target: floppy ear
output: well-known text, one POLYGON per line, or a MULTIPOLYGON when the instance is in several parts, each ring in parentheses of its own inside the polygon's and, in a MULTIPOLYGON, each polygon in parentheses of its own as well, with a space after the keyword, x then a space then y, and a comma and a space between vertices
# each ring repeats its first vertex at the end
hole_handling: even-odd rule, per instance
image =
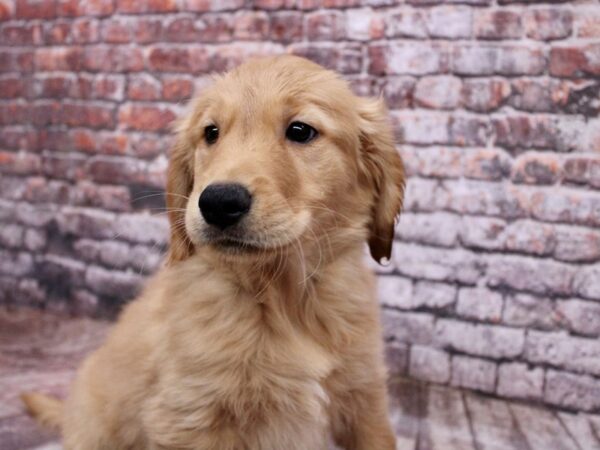
POLYGON ((171 265, 179 261, 185 260, 193 254, 194 247, 185 230, 185 209, 187 205, 187 199, 193 187, 193 157, 194 153, 193 142, 188 133, 189 120, 185 119, 178 124, 178 131, 175 143, 171 150, 170 159, 167 174, 167 187, 166 202, 170 226, 170 246, 166 265, 171 265))
POLYGON ((394 233, 395 220, 400 212, 403 202, 405 182, 404 166, 395 146, 393 130, 389 120, 386 107, 381 99, 360 99, 359 113, 360 117, 360 140, 362 161, 366 176, 373 193, 373 200, 368 242, 371 255, 377 262, 381 263, 382 258, 390 259, 394 233))

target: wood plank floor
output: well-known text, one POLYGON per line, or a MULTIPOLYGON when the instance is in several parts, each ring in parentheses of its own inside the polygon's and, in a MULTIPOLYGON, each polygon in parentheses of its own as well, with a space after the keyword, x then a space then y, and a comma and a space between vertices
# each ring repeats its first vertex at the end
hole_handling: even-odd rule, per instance
MULTIPOLYGON (((397 450, 600 450, 600 417, 583 414, 575 414, 491 398, 467 391, 427 384, 405 379, 390 381, 391 405, 391 416, 398 438, 397 450)), ((61 450, 57 437, 42 430, 24 414, 18 396, 20 391, 34 389, 63 396, 76 367, 84 356, 102 341, 109 324, 87 319, 66 319, 32 310, 8 311, 0 309, 0 450, 61 450)))

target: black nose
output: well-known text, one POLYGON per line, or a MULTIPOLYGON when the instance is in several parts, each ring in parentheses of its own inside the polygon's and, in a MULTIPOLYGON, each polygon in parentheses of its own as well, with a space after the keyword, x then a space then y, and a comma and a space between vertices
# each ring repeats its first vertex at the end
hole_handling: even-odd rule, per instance
POLYGON ((229 183, 225 184, 212 184, 206 187, 199 197, 199 207, 202 215, 207 223, 222 229, 235 224, 249 211, 252 199, 250 194, 246 188, 240 184, 229 183))

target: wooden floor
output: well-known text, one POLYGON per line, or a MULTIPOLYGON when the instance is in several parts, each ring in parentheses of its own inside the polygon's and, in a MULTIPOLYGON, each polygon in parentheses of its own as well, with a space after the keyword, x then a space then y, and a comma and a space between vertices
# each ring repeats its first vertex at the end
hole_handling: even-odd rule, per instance
MULTIPOLYGON (((507 449, 528 450, 600 450, 600 417, 582 414, 565 413, 518 403, 503 401, 464 391, 402 379, 390 382, 392 405, 391 416, 398 438, 398 450, 503 450, 507 449)), ((63 396, 76 367, 85 354, 97 346, 105 334, 108 324, 87 319, 68 320, 36 311, 8 311, 0 309, 0 450, 60 450, 57 437, 42 430, 24 414, 18 398, 19 391, 34 389, 63 396)))

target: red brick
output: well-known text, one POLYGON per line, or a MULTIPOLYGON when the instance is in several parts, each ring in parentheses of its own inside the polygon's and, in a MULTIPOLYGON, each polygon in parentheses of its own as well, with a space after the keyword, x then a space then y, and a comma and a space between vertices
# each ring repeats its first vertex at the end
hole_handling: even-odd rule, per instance
POLYGON ((37 70, 48 71, 78 71, 82 69, 82 49, 78 47, 52 47, 47 48, 40 48, 35 51, 35 66, 37 70))
POLYGON ((157 79, 147 74, 140 74, 138 75, 133 75, 129 77, 127 85, 127 98, 133 100, 161 100, 161 84, 157 79))
POLYGON ((18 175, 35 175, 39 174, 41 166, 41 160, 39 155, 22 152, 17 153, 2 151, 0 149, 0 172, 18 175))
POLYGON ((173 12, 177 10, 177 0, 116 0, 116 5, 117 11, 124 13, 158 13, 173 12))
POLYGON ((600 104, 597 100, 600 96, 600 82, 596 80, 575 80, 572 82, 566 82, 558 83, 552 91, 552 97, 559 110, 571 114, 582 114, 589 117, 598 117, 600 110, 600 104))
POLYGON ((508 102, 513 107, 524 111, 581 114, 591 117, 597 116, 600 111, 600 103, 596 100, 600 94, 600 83, 594 80, 575 80, 571 81, 551 79, 547 80, 531 79, 519 79, 512 82, 512 94, 508 102))
POLYGON ((298 12, 281 12, 270 15, 271 20, 270 39, 285 43, 293 42, 301 39, 303 33, 302 14, 298 12))
POLYGON ((30 120, 32 124, 39 126, 57 125, 62 123, 63 119, 62 108, 60 102, 52 100, 53 101, 39 101, 31 104, 29 110, 30 120))
POLYGON ((34 67, 34 55, 33 51, 27 50, 8 50, 4 49, 0 54, 0 72, 31 72, 34 67))
POLYGON ((288 9, 293 8, 296 4, 296 0, 253 0, 253 6, 257 8, 269 10, 288 9))
POLYGON ((416 83, 414 78, 408 77, 386 77, 383 93, 386 103, 389 108, 406 108, 412 106, 413 102, 414 88, 416 83))
POLYGON ((467 4, 471 5, 480 6, 490 5, 492 2, 492 0, 407 0, 406 3, 417 6, 426 6, 438 4, 443 3, 450 3, 467 4))
POLYGON ((81 19, 73 22, 71 26, 72 40, 73 43, 77 43, 86 44, 98 42, 100 34, 99 27, 99 22, 96 20, 81 19))
POLYGON ((402 155, 409 175, 419 175, 427 177, 442 178, 459 178, 462 174, 462 168, 463 164, 462 157, 463 150, 444 147, 428 147, 428 148, 404 146, 402 150, 402 155))
POLYGON ((52 19, 56 17, 57 9, 55 0, 16 0, 15 18, 20 19, 52 19))
POLYGON ((454 47, 452 70, 456 73, 463 75, 540 75, 546 70, 546 60, 541 49, 522 45, 458 44, 454 47))
POLYGON ((176 117, 175 111, 163 107, 129 104, 121 106, 119 113, 119 122, 129 129, 148 131, 167 131, 170 125, 176 117))
POLYGON ((459 106, 461 98, 461 90, 462 84, 459 78, 448 76, 433 76, 429 77, 424 77, 419 80, 416 86, 414 94, 414 100, 416 105, 428 108, 437 109, 453 109, 459 106))
POLYGON ((399 142, 421 145, 426 144, 450 144, 449 129, 449 119, 447 115, 443 115, 432 112, 404 110, 399 112, 393 112, 392 117, 396 130, 396 134, 399 142))
POLYGON ((235 16, 234 23, 234 38, 238 40, 266 40, 269 34, 269 16, 263 12, 245 12, 235 16))
POLYGON ((556 123, 552 118, 545 116, 535 116, 519 115, 499 118, 495 118, 493 121, 497 144, 509 149, 546 148, 557 148, 557 134, 556 123))
POLYGON ((14 1, 12 0, 1 0, 0 3, 0 21, 3 21, 8 20, 13 16, 14 12, 14 1))
POLYGON ((69 90, 73 82, 72 77, 61 75, 52 76, 47 76, 36 78, 34 86, 36 95, 43 98, 60 98, 67 97, 69 93, 69 90))
POLYGON ((457 39, 466 38, 470 38, 472 33, 472 8, 460 5, 449 5, 436 7, 429 9, 426 16, 426 21, 425 25, 429 36, 435 38, 457 39))
POLYGON ((124 186, 99 186, 87 181, 83 181, 77 184, 77 188, 82 194, 83 199, 82 206, 86 206, 95 207, 112 211, 126 212, 131 210, 131 198, 129 189, 124 186))
POLYGON ((76 0, 57 0, 57 8, 59 16, 66 16, 70 17, 75 16, 108 16, 114 12, 114 0, 88 0, 84 1, 76 0))
POLYGON ((593 155, 574 155, 568 157, 564 164, 564 174, 565 180, 575 183, 589 184, 594 187, 600 187, 600 157, 593 155))
POLYGON ((83 69, 93 72, 137 72, 144 70, 144 57, 140 48, 125 46, 114 46, 110 47, 102 46, 86 46, 83 55, 81 65, 83 69))
POLYGON ((3 45, 30 45, 42 43, 42 36, 43 34, 41 25, 28 23, 29 24, 6 24, 1 28, 0 39, 3 45))
POLYGON ((143 184, 145 178, 146 166, 143 162, 129 158, 117 157, 98 156, 90 159, 86 165, 86 173, 90 180, 100 183, 123 185, 134 184, 143 184))
POLYGON ((127 43, 131 41, 131 23, 122 19, 111 19, 109 20, 103 21, 101 28, 101 34, 103 42, 116 44, 123 43, 127 43))
POLYGON ((62 21, 58 22, 54 22, 48 23, 44 30, 43 35, 43 39, 44 43, 48 44, 57 45, 67 44, 71 38, 71 24, 67 22, 62 21))
POLYGON ((75 153, 63 153, 65 154, 56 153, 52 154, 44 154, 42 157, 42 163, 41 167, 44 174, 50 178, 60 178, 70 180, 74 180, 81 179, 84 174, 84 164, 87 156, 75 153))
POLYGON ((89 99, 98 99, 118 101, 122 100, 124 96, 125 79, 119 75, 87 75, 87 74, 77 78, 73 83, 70 90, 69 95, 74 98, 89 99))
POLYGON ((168 135, 162 136, 158 136, 154 134, 148 134, 146 135, 137 135, 131 137, 131 153, 136 156, 142 158, 153 158, 165 152, 165 150, 171 148, 172 140, 171 142, 172 137, 168 135))
POLYGON ((562 47, 555 47, 551 49, 550 56, 550 71, 551 75, 563 77, 576 77, 588 75, 596 76, 600 74, 600 44, 593 43, 585 45, 562 47))
POLYGON ((460 146, 480 146, 485 145, 488 141, 490 133, 488 120, 482 117, 469 115, 467 116, 458 115, 455 117, 451 117, 448 122, 448 132, 449 136, 448 143, 460 146))
POLYGON ((116 126, 115 115, 115 108, 112 106, 100 106, 78 103, 62 103, 62 120, 66 125, 73 126, 82 126, 94 128, 113 128, 116 126))
POLYGON ((557 82, 554 80, 543 80, 522 79, 513 81, 513 93, 509 103, 517 109, 528 111, 541 112, 553 111, 555 108, 555 100, 565 96, 561 92, 557 92, 557 82))
POLYGON ((163 29, 163 22, 159 19, 136 18, 136 19, 132 24, 132 32, 135 42, 144 44, 158 42, 162 41, 163 29))
POLYGON ((164 36, 166 41, 177 42, 187 42, 202 41, 202 29, 196 26, 196 22, 193 18, 185 17, 177 18, 169 22, 164 31, 164 36))
POLYGON ((480 79, 472 80, 466 79, 463 84, 463 102, 466 108, 478 112, 487 112, 495 110, 502 106, 511 93, 510 83, 502 79, 480 79))
POLYGON ((4 126, 0 128, 0 147, 13 150, 24 149, 31 151, 37 150, 38 144, 38 133, 35 129, 31 129, 23 126, 13 127, 4 126))
POLYGON ((21 97, 26 95, 26 85, 25 81, 22 77, 16 76, 10 76, 6 77, 0 77, 0 98, 4 99, 21 97))
POLYGON ((507 176, 510 172, 512 162, 510 156, 505 152, 499 149, 474 149, 464 151, 463 160, 463 172, 465 177, 469 178, 485 180, 501 180, 507 176))
POLYGON ((245 3, 245 0, 183 0, 185 10, 199 12, 218 11, 235 10, 243 7, 245 3))
POLYGON ((351 9, 346 11, 346 34, 349 39, 353 40, 366 41, 382 39, 385 35, 385 23, 382 15, 377 11, 365 8, 360 9, 351 9))
POLYGON ((162 80, 162 88, 161 95, 164 100, 173 101, 183 101, 189 99, 192 95, 195 88, 191 79, 179 78, 167 78, 162 80))
POLYGON ((350 87, 355 94, 359 96, 378 96, 381 92, 381 86, 380 81, 378 78, 370 76, 360 76, 348 80, 350 87))
POLYGON ((325 40, 329 41, 342 39, 345 35, 345 17, 341 11, 320 11, 311 14, 306 17, 306 27, 307 37, 311 40, 319 41, 320 40, 325 40))
POLYGON ((541 185, 550 184, 554 184, 562 178, 562 162, 556 155, 550 154, 540 154, 536 152, 529 152, 516 159, 512 168, 511 178, 514 183, 536 184, 541 185))
POLYGON ((329 44, 317 44, 305 45, 303 44, 292 47, 292 53, 312 60, 326 67, 340 72, 346 74, 359 73, 362 69, 363 56, 360 45, 348 44, 337 46, 329 44))
POLYGON ((516 11, 504 10, 481 10, 476 12, 474 23, 474 31, 475 37, 483 39, 516 39, 521 37, 523 33, 523 28, 521 20, 521 13, 516 11))
POLYGON ((573 27, 573 16, 570 10, 562 10, 554 8, 538 9, 530 10, 525 13, 525 24, 527 32, 527 36, 534 39, 547 41, 551 40, 568 38, 571 35, 573 27))
POLYGON ((24 123, 33 122, 31 115, 33 107, 29 107, 24 104, 11 102, 12 103, 0 104, 0 124, 4 125, 13 124, 20 124, 24 123))
POLYGON ((67 130, 55 127, 48 127, 38 132, 38 150, 65 151, 69 151, 74 150, 67 130))
POLYGON ((162 72, 182 72, 195 73, 201 71, 211 71, 208 50, 200 47, 191 48, 185 47, 155 47, 150 50, 148 58, 150 69, 162 72))
POLYGON ((370 61, 369 72, 374 75, 395 74, 401 74, 422 75, 447 71, 448 65, 448 57, 445 47, 435 43, 419 42, 413 43, 396 43, 374 44, 368 47, 370 61))
POLYGON ((575 19, 574 17, 575 25, 574 27, 577 31, 577 37, 588 38, 600 37, 600 11, 594 8, 590 8, 580 7, 575 10, 575 19))
POLYGON ((98 75, 94 76, 85 74, 78 77, 72 85, 69 94, 73 98, 100 99, 118 101, 122 100, 124 96, 125 80, 122 75, 98 75))
POLYGON ((127 152, 129 139, 127 134, 116 134, 112 132, 79 129, 73 130, 69 133, 69 137, 73 144, 73 149, 87 153, 98 153, 110 155, 122 155, 127 152))
POLYGON ((298 0, 298 8, 303 9, 331 8, 340 8, 356 6, 360 5, 360 0, 298 0))
POLYGON ((385 14, 385 35, 388 37, 404 37, 425 38, 429 35, 426 26, 426 12, 422 10, 410 8, 403 8, 401 9, 395 9, 391 10, 385 14))

